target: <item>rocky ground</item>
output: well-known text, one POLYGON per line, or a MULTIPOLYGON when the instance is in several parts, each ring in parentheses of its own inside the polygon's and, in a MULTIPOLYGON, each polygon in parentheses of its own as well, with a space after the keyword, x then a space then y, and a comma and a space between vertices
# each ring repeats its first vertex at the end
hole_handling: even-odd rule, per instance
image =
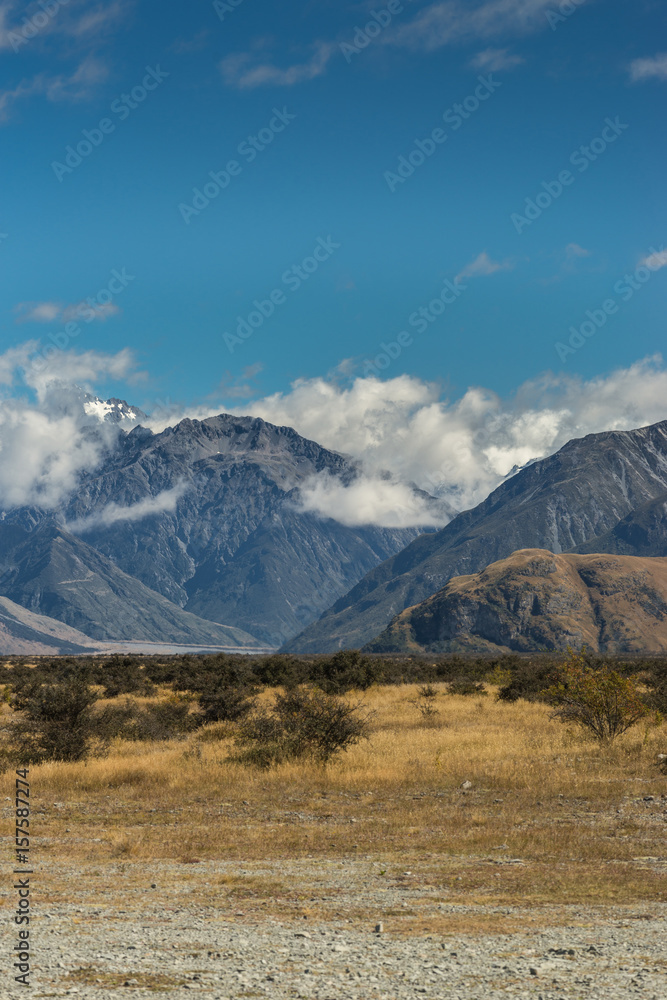
MULTIPOLYGON (((240 864, 228 862, 177 863, 121 861, 97 867, 47 863, 33 875, 32 975, 33 997, 172 997, 185 988, 213 998, 303 998, 307 1000, 399 1000, 421 996, 446 1000, 498 1000, 504 998, 619 1000, 634 996, 655 1000, 667 997, 667 956, 664 948, 667 904, 596 908, 573 906, 527 908, 461 904, 455 894, 430 885, 417 866, 403 872, 394 863, 387 874, 377 858, 315 859, 240 864), (289 905, 270 899, 270 886, 299 885, 289 905)), ((12 953, 14 930, 8 915, 14 904, 12 888, 3 888, 3 956, 12 953)), ((13 987, 5 959, 2 997, 25 996, 25 989, 13 987)), ((660 870, 665 859, 641 859, 648 879, 660 870)), ((495 862, 510 865, 510 857, 495 862)))

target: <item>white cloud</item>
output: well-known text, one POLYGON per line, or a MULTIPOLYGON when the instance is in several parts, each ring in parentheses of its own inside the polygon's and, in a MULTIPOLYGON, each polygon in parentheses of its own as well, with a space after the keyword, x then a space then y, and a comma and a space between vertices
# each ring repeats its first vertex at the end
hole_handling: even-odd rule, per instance
POLYGON ((275 394, 232 411, 261 417, 275 424, 292 426, 304 436, 356 459, 371 479, 386 470, 399 482, 414 482, 419 487, 447 498, 459 510, 473 505, 485 498, 514 468, 554 453, 572 438, 606 430, 635 428, 667 418, 667 370, 658 356, 586 382, 572 377, 548 374, 522 385, 508 401, 483 388, 471 387, 457 400, 444 399, 438 386, 404 375, 386 381, 359 378, 347 387, 318 378, 296 381, 289 392, 275 394))
POLYGON ((171 489, 163 491, 155 496, 147 497, 129 506, 124 507, 113 502, 88 517, 67 524, 67 530, 73 533, 84 533, 94 528, 108 528, 120 522, 135 522, 162 513, 175 511, 178 502, 188 489, 188 484, 182 481, 171 489))
POLYGON ((638 266, 647 266, 652 270, 656 271, 667 265, 667 251, 661 249, 641 259, 638 266))
POLYGON ((503 261, 495 261, 491 259, 486 251, 482 251, 475 259, 465 266, 461 272, 456 277, 456 281, 469 277, 473 277, 488 276, 501 271, 513 270, 514 264, 511 260, 507 259, 503 261))
POLYGON ((667 53, 661 53, 653 57, 636 59, 630 65, 629 69, 631 78, 633 82, 641 81, 649 79, 667 80, 667 53))
POLYGON ((61 0, 60 5, 48 4, 46 12, 49 18, 43 23, 44 10, 37 4, 26 6, 13 0, 5 0, 0 6, 0 50, 12 48, 19 53, 35 39, 54 34, 60 34, 75 39, 85 39, 88 43, 92 37, 108 34, 115 24, 122 20, 130 6, 124 2, 102 3, 90 9, 87 0, 61 0), (26 21, 31 21, 37 13, 39 21, 24 35, 22 29, 26 21))
POLYGON ((378 476, 361 476, 348 485, 342 483, 340 479, 326 472, 310 477, 300 488, 300 498, 297 505, 302 511, 312 512, 321 517, 331 518, 347 526, 377 525, 388 528, 419 527, 443 527, 449 519, 446 515, 431 509, 422 496, 407 485, 378 476))
POLYGON ((567 259, 588 257, 591 256, 591 252, 576 243, 569 243, 565 248, 565 254, 567 259))
POLYGON ((314 79, 324 73, 335 50, 334 44, 321 42, 316 44, 314 53, 307 62, 294 64, 286 68, 281 68, 268 63, 253 64, 255 57, 250 53, 241 53, 230 55, 221 61, 220 67, 224 80, 228 85, 241 89, 251 89, 262 85, 283 86, 291 86, 304 80, 314 79))
POLYGON ((87 56, 71 74, 62 74, 55 76, 40 74, 28 80, 22 80, 16 87, 0 92, 0 121, 7 121, 15 103, 24 98, 37 95, 42 95, 52 102, 68 101, 74 103, 89 99, 94 95, 97 85, 107 77, 108 71, 104 64, 92 56, 87 56))
POLYGON ((478 53, 471 59, 470 64, 473 69, 480 71, 498 72, 511 69, 526 62, 523 57, 509 53, 508 49, 499 49, 489 48, 478 53))
POLYGON ((0 355, 0 385, 6 387, 4 398, 0 398, 0 507, 5 509, 26 504, 52 508, 75 489, 82 471, 96 468, 103 456, 118 434, 118 428, 86 415, 82 401, 87 385, 100 379, 124 379, 134 370, 135 364, 131 351, 124 350, 115 355, 104 355, 93 351, 80 354, 58 350, 46 366, 35 366, 34 361, 40 345, 38 341, 31 341, 0 355), (36 397, 36 404, 25 398, 30 390, 36 397))
POLYGON ((43 302, 23 302, 14 307, 14 311, 17 315, 16 323, 34 322, 41 323, 63 322, 64 323, 85 318, 88 323, 94 320, 104 321, 120 312, 120 308, 111 302, 102 305, 83 302, 76 304, 66 305, 62 303, 50 301, 43 302))
POLYGON ((419 12, 412 22, 383 37, 383 41, 415 51, 434 51, 448 44, 485 39, 503 35, 521 35, 545 26, 547 22, 544 16, 547 10, 553 7, 553 0, 486 0, 475 3, 465 3, 461 0, 446 0, 431 4, 419 12))

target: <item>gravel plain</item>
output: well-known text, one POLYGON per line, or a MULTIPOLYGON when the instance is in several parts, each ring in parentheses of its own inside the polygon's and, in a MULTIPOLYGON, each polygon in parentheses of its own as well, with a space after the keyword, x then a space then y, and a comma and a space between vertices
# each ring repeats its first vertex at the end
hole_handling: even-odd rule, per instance
MULTIPOLYGON (((243 998, 323 1000, 403 1000, 422 997, 446 1000, 497 1000, 511 998, 538 1000, 622 1000, 627 997, 663 1000, 667 997, 667 904, 596 908, 573 906, 527 908, 469 905, 447 900, 447 893, 419 877, 419 866, 403 871, 393 863, 387 877, 377 858, 256 862, 203 862, 194 864, 121 862, 86 868, 50 863, 33 874, 32 997, 173 997, 186 989, 220 1000, 243 998), (273 880, 298 886, 297 902, 288 907, 275 906, 255 889, 273 880), (491 929, 469 929, 481 919, 491 929), (220 888, 233 883, 235 893, 220 888)), ((3 892, 4 997, 26 996, 26 989, 13 986, 6 959, 13 947, 12 890, 3 892)), ((640 859, 647 876, 664 871, 665 858, 640 859)), ((511 857, 495 863, 513 864, 511 857)))

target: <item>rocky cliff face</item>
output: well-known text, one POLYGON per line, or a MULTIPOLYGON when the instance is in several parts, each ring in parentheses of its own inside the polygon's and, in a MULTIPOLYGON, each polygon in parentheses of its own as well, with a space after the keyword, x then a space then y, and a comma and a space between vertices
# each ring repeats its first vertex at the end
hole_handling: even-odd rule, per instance
POLYGON ((667 652, 667 559, 604 555, 557 555, 542 549, 521 550, 475 574, 453 578, 436 595, 396 616, 385 631, 365 648, 375 652, 417 651, 440 652, 512 652, 565 651, 569 646, 610 653, 667 652))
POLYGON ((647 504, 662 498, 667 490, 667 421, 631 432, 609 432, 571 441, 554 456, 530 465, 498 488, 477 508, 459 515, 441 531, 418 538, 397 555, 378 566, 308 629, 284 647, 293 652, 325 652, 340 648, 362 646, 380 633, 396 614, 434 594, 454 576, 477 573, 486 566, 522 548, 543 548, 559 553, 580 547, 614 530, 622 519, 647 504))

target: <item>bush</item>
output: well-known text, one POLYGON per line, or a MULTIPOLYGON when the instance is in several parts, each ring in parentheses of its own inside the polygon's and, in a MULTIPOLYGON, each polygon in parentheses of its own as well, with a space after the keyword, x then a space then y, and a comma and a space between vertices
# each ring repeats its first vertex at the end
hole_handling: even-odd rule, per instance
POLYGON ((418 709, 425 723, 434 723, 439 712, 435 704, 438 694, 437 690, 430 684, 419 686, 417 694, 417 698, 410 702, 418 709))
POLYGON ((202 725, 203 717, 197 713, 190 713, 190 704, 175 697, 141 708, 127 700, 123 706, 107 706, 94 717, 97 730, 106 739, 119 738, 135 741, 160 741, 183 738, 202 725))
POLYGON ((248 715, 255 705, 258 688, 254 686, 244 685, 237 688, 224 683, 203 693, 199 699, 204 721, 208 723, 223 721, 237 721, 248 715))
POLYGON ((30 686, 26 685, 12 698, 12 706, 20 715, 10 726, 9 741, 12 753, 16 759, 26 764, 36 764, 47 761, 81 761, 94 754, 98 755, 106 751, 106 742, 97 729, 92 708, 98 697, 82 679, 53 684, 43 684, 37 681, 30 686))
POLYGON ((277 696, 272 711, 259 710, 241 722, 236 740, 239 753, 231 759, 265 768, 295 759, 309 759, 326 764, 342 751, 368 737, 371 714, 361 715, 359 705, 349 705, 341 699, 321 691, 298 688, 277 696))
POLYGON ((624 677, 607 666, 595 669, 586 664, 584 654, 576 654, 569 650, 569 660, 561 669, 557 681, 548 692, 549 699, 556 707, 551 716, 565 723, 573 722, 592 734, 600 741, 611 741, 628 730, 647 714, 648 710, 639 693, 635 680, 631 677, 624 677))
POLYGON ((359 650, 341 650, 328 659, 322 660, 315 676, 315 682, 320 689, 329 694, 343 694, 351 690, 366 690, 374 683, 379 683, 384 679, 385 673, 384 665, 382 661, 362 654, 359 650))
POLYGON ((470 678, 462 677, 451 681, 448 685, 448 693, 452 695, 459 695, 470 696, 472 695, 483 696, 487 694, 484 684, 476 682, 470 678))

